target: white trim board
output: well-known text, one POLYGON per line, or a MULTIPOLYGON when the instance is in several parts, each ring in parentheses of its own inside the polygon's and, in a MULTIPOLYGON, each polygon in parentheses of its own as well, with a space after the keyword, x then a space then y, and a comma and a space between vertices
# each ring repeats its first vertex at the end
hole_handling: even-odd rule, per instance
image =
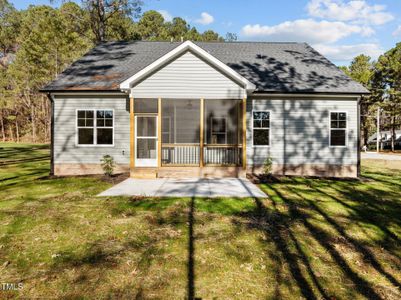
POLYGON ((94 90, 95 91, 85 92, 49 92, 49 95, 50 93, 52 97, 57 96, 68 96, 72 98, 76 96, 76 97, 83 96, 100 96, 98 97, 105 96, 121 96, 121 98, 124 98, 128 95, 125 93, 120 91, 112 92, 97 92, 94 90))
POLYGON ((249 81, 231 68, 204 50, 192 42, 190 41, 186 41, 175 48, 143 69, 124 81, 120 85, 120 89, 124 91, 128 90, 137 82, 143 79, 152 73, 165 64, 173 60, 185 52, 190 50, 218 69, 223 73, 242 84, 247 91, 249 93, 253 92, 256 88, 254 84, 249 81))
POLYGON ((321 100, 327 98, 329 98, 335 100, 335 99, 348 100, 356 101, 360 99, 360 95, 346 94, 339 94, 309 93, 305 94, 301 93, 260 93, 256 92, 248 96, 250 98, 262 98, 262 99, 267 97, 272 100, 282 100, 282 98, 290 98, 285 100, 297 100, 301 99, 312 100, 321 100))

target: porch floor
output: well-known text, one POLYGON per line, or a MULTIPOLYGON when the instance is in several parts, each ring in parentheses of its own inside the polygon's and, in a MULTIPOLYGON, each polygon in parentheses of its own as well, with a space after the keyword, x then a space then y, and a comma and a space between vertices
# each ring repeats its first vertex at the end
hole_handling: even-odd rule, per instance
POLYGON ((217 197, 234 197, 238 198, 255 197, 264 198, 268 196, 255 185, 246 179, 240 178, 198 178, 178 179, 168 178, 146 179, 139 179, 129 178, 124 181, 99 194, 98 196, 137 196, 160 197, 206 197, 210 198, 217 197))

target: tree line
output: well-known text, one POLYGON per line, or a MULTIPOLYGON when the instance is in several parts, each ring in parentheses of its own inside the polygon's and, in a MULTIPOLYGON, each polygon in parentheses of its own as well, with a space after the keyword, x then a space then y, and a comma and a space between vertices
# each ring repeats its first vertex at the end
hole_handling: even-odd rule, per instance
MULTIPOLYGON (((39 93, 39 89, 52 80, 74 61, 80 57, 95 45, 106 41, 125 40, 167 40, 222 41, 227 40, 211 29, 201 33, 195 27, 191 26, 182 18, 177 17, 167 22, 160 13, 152 10, 141 13, 143 1, 135 0, 83 0, 80 5, 74 2, 62 2, 58 9, 47 5, 32 5, 24 10, 17 10, 8 0, 0 0, 0 140, 5 141, 11 141, 48 142, 50 138, 50 121, 51 107, 46 95, 39 93)), ((235 34, 228 34, 226 39, 231 40, 236 39, 235 34)))
POLYGON ((390 148, 394 152, 396 144, 396 130, 401 128, 401 43, 397 43, 395 47, 386 52, 379 57, 377 61, 373 61, 369 56, 361 54, 353 59, 349 66, 339 67, 351 78, 365 86, 372 94, 362 97, 360 102, 361 116, 361 146, 367 145, 369 136, 376 132, 377 112, 379 109, 381 115, 380 122, 380 130, 387 130, 391 132, 391 143, 390 148))
MULTIPOLYGON (((105 41, 122 40, 139 40, 178 41, 182 39, 196 41, 232 41, 237 39, 235 34, 229 33, 224 37, 211 30, 200 32, 179 16, 167 22, 160 13, 152 10, 142 13, 143 4, 141 0, 82 0, 79 6, 76 2, 64 2, 57 8, 45 5, 32 5, 24 10, 18 10, 7 0, 0 0, 0 138, 4 141, 13 141, 48 142, 50 138, 50 104, 45 95, 39 93, 39 89, 52 80, 74 61, 94 46, 105 41)), ((395 138, 395 130, 401 127, 401 42, 392 49, 381 55, 377 61, 372 61, 370 57, 363 55, 356 56, 349 66, 340 67, 344 72, 370 90, 372 94, 361 99, 361 145, 365 145, 370 134, 374 131, 375 113, 378 107, 382 110, 382 129, 390 129, 393 133, 392 146, 394 150, 395 138)))

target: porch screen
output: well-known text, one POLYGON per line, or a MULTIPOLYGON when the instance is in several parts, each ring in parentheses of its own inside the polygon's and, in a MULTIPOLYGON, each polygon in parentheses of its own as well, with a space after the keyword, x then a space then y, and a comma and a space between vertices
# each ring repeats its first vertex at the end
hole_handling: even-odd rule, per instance
POLYGON ((135 99, 134 104, 134 109, 135 113, 157 113, 158 111, 158 99, 135 99))
POLYGON ((194 143, 199 144, 200 136, 200 100, 181 100, 163 99, 162 102, 162 143, 167 144, 192 144, 194 143))
POLYGON ((241 144, 242 139, 241 138, 241 124, 240 120, 242 119, 241 100, 205 100, 205 142, 212 145, 217 144, 241 144))

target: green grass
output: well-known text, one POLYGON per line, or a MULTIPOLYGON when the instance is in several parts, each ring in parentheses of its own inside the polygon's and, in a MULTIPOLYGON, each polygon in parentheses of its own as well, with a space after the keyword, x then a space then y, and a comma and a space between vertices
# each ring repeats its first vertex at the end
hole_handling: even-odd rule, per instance
POLYGON ((0 291, 0 299, 18 297, 22 298, 141 299, 182 299, 193 295, 205 299, 279 299, 316 298, 355 299, 372 298, 399 299, 401 276, 401 171, 386 168, 379 162, 366 162, 363 167, 363 181, 293 178, 281 178, 279 182, 260 186, 269 195, 269 199, 200 199, 176 198, 158 199, 121 197, 99 198, 95 195, 111 186, 99 176, 85 177, 49 178, 48 145, 35 145, 0 144, 0 283, 24 283, 20 291, 0 291))

